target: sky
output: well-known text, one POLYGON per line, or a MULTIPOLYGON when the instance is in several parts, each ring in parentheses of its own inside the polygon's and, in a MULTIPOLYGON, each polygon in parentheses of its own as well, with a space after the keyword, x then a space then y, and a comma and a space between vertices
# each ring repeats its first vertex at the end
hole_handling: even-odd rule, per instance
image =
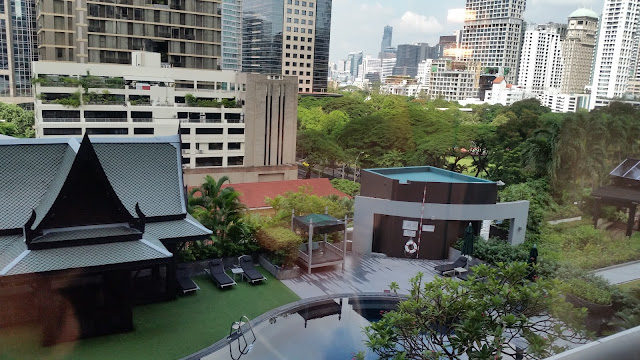
MULTIPOLYGON (((432 45, 436 44, 440 35, 449 35, 463 27, 463 23, 448 20, 448 9, 464 8, 466 0, 382 0, 378 1, 364 0, 333 0, 330 56, 330 60, 335 62, 346 57, 349 52, 358 51, 377 56, 380 49, 384 25, 393 25, 393 45, 420 42, 426 42, 432 45)), ((601 14, 604 0, 528 0, 524 14, 524 21, 537 23, 558 22, 566 23, 568 15, 578 8, 583 7, 594 10, 597 14, 601 14)))

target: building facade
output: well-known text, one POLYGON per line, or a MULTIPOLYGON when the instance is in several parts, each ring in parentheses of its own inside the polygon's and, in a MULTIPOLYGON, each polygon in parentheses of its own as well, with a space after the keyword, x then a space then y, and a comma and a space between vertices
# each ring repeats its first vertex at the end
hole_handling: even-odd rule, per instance
POLYGON ((525 32, 524 36, 517 84, 522 87, 528 93, 540 93, 545 90, 551 88, 558 89, 561 85, 561 81, 563 74, 563 61, 562 46, 567 30, 566 24, 549 23, 549 24, 530 25, 525 32))
POLYGON ((591 95, 589 109, 608 104, 611 98, 621 98, 626 93, 628 81, 636 75, 636 67, 638 40, 637 36, 639 0, 605 0, 598 35, 596 55, 592 74, 591 95))
POLYGON ((36 0, 0 0, 0 102, 21 104, 34 102, 31 90, 31 62, 37 59, 37 53, 34 48, 36 43, 36 0))
POLYGON ((569 15, 568 19, 567 34, 563 44, 563 74, 560 89, 560 93, 583 93, 589 84, 596 40, 596 35, 598 27, 598 16, 594 11, 582 8, 575 11, 569 15))
POLYGON ((242 33, 242 0, 222 0, 222 57, 221 70, 241 70, 241 55, 242 33))
POLYGON ((431 99, 442 98, 449 101, 458 101, 478 97, 479 83, 481 68, 479 62, 449 60, 445 59, 432 60, 429 85, 429 94, 431 99))
POLYGON ((222 3, 202 0, 128 0, 116 2, 104 1, 77 2, 45 0, 38 2, 38 39, 39 59, 47 61, 65 61, 81 63, 107 63, 130 64, 133 51, 148 51, 162 54, 162 61, 168 66, 201 69, 220 69, 222 54, 222 3))
POLYGON ((292 75, 298 77, 298 92, 326 92, 329 73, 329 55, 331 15, 332 0, 307 1, 295 0, 243 0, 242 27, 242 71, 273 75, 292 75))
POLYGON ((461 49, 469 51, 468 58, 480 63, 482 67, 502 67, 509 69, 506 79, 509 83, 516 82, 524 27, 522 16, 526 6, 526 0, 508 0, 497 3, 492 0, 466 0, 466 17, 461 38, 461 49))
POLYGON ((566 113, 567 112, 576 112, 578 109, 587 108, 589 101, 589 95, 583 94, 565 94, 552 90, 547 90, 537 95, 536 98, 540 101, 541 105, 550 108, 552 112, 566 113))
POLYGON ((509 106, 516 102, 527 98, 525 91, 522 87, 509 84, 505 81, 503 77, 498 77, 493 82, 492 90, 486 91, 485 100, 488 103, 492 105, 496 104, 500 104, 504 106, 509 106))
POLYGON ((182 161, 185 173, 185 182, 190 185, 200 185, 205 175, 219 176, 228 175, 233 182, 242 182, 296 179, 295 154, 297 111, 297 86, 295 77, 237 73, 233 71, 208 71, 187 69, 161 68, 159 53, 134 53, 132 66, 101 64, 80 64, 38 61, 34 63, 35 89, 38 99, 35 104, 37 137, 80 136, 84 134, 116 136, 159 136, 180 133, 182 140, 182 161), (87 70, 91 70, 91 75, 87 76, 87 70))
POLYGON ((392 43, 393 27, 388 25, 386 27, 385 25, 381 44, 381 48, 379 56, 381 58, 383 58, 383 54, 385 53, 385 49, 392 46, 392 43))

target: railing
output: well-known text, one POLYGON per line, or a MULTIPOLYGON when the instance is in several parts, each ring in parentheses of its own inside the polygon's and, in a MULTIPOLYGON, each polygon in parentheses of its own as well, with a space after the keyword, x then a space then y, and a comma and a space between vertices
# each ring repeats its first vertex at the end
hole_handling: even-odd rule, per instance
POLYGON ((126 122, 128 121, 127 118, 85 118, 85 121, 88 122, 126 122))
POLYGON ((222 120, 220 119, 180 119, 180 122, 183 123, 222 123, 222 120))
POLYGON ((45 122, 79 122, 82 120, 79 118, 43 118, 42 121, 45 122))
POLYGON ((124 105, 126 104, 126 100, 111 101, 91 100, 85 102, 88 105, 124 105))
POLYGON ((132 121, 135 122, 153 122, 153 119, 151 118, 132 118, 132 121))
POLYGON ((43 87, 79 87, 80 85, 79 83, 75 83, 59 81, 46 81, 39 84, 43 87))

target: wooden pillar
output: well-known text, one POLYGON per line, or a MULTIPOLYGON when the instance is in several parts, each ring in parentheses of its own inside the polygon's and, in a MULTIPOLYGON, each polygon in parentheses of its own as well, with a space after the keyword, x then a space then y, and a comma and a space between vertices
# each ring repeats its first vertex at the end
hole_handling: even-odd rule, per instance
POLYGON ((313 224, 312 220, 310 220, 309 227, 308 247, 308 258, 309 256, 308 263, 308 274, 311 274, 312 256, 312 248, 313 228, 313 224))
POLYGON ((629 207, 629 212, 627 226, 626 235, 630 237, 632 235, 637 205, 638 204, 634 203, 629 207))
POLYGON ((173 254, 168 264, 166 264, 166 281, 167 299, 175 299, 177 296, 177 290, 176 286, 177 278, 176 271, 177 273, 177 244, 171 243, 173 244, 165 244, 166 249, 173 254))
POLYGON ((601 208, 601 199, 599 198, 595 198, 593 212, 593 216, 594 228, 597 228, 598 221, 600 216, 601 208))

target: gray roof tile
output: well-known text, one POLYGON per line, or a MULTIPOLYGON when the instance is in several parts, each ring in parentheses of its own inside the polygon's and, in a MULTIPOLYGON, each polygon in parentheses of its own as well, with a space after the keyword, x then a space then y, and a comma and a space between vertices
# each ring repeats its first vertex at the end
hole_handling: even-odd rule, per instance
POLYGON ((23 235, 11 235, 9 236, 0 236, 0 272, 16 258, 24 251, 27 250, 26 244, 24 242, 23 235))
MULTIPOLYGON (((60 270, 115 264, 157 259, 169 258, 170 256, 146 244, 142 241, 115 242, 114 243, 82 246, 30 251, 27 255, 10 269, 6 275, 15 275, 60 270)), ((161 249, 167 250, 163 246, 161 249)))
POLYGON ((148 234, 158 239, 171 239, 185 237, 197 237, 208 238, 212 232, 200 224, 192 217, 188 215, 187 219, 152 223, 147 223, 145 226, 145 236, 148 234))
POLYGON ((137 217, 135 210, 135 205, 138 201, 142 212, 149 217, 169 215, 184 214, 183 190, 181 186, 179 157, 177 148, 168 143, 94 143, 93 145, 108 178, 119 198, 133 216, 137 217))
POLYGON ((119 226, 117 227, 87 228, 82 228, 65 231, 50 232, 41 236, 34 238, 32 242, 34 243, 49 242, 66 241, 97 238, 141 234, 137 229, 123 226, 119 226))
POLYGON ((0 208, 0 229, 11 229, 22 228, 31 214, 32 210, 36 208, 47 191, 67 152, 68 144, 8 145, 0 146, 0 196, 2 204, 0 208))

